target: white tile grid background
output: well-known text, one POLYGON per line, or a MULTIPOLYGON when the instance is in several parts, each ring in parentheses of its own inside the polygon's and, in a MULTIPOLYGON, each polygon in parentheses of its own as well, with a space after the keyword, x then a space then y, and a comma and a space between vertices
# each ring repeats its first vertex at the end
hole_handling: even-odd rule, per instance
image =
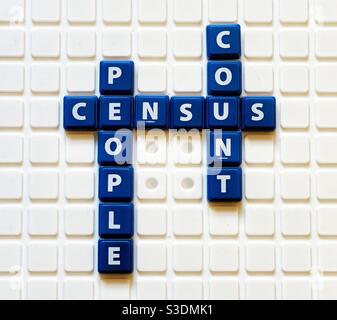
POLYGON ((337 29, 337 3, 333 0, 274 0, 177 0, 178 6, 171 0, 167 0, 167 15, 156 12, 154 21, 148 6, 160 11, 161 0, 132 0, 132 20, 127 13, 129 1, 110 0, 110 10, 102 10, 103 0, 62 0, 39 0, 26 1, 24 14, 20 7, 25 0, 3 0, 0 10, 1 57, 0 102, 0 202, 0 299, 70 299, 74 298, 117 299, 191 298, 234 299, 337 299, 337 220, 336 167, 337 115, 335 108, 337 89, 336 68, 337 48, 333 42, 337 29), (202 202, 197 186, 193 192, 173 192, 174 179, 191 172, 196 182, 202 172, 205 187, 205 166, 200 163, 189 164, 191 159, 198 160, 198 142, 193 143, 196 155, 175 159, 177 146, 173 137, 158 137, 167 141, 167 162, 155 167, 143 149, 141 137, 135 140, 138 149, 136 170, 153 184, 154 171, 157 179, 167 178, 166 198, 163 186, 150 192, 142 179, 137 181, 135 271, 132 277, 100 277, 96 272, 97 216, 97 188, 95 139, 93 134, 65 135, 57 104, 65 94, 91 93, 98 89, 98 62, 104 58, 114 58, 112 53, 135 60, 139 91, 175 94, 200 94, 206 92, 206 60, 204 39, 202 59, 198 54, 197 41, 175 51, 180 58, 174 57, 173 35, 181 36, 192 29, 196 40, 209 22, 238 22, 242 26, 244 50, 244 86, 246 93, 274 95, 278 98, 278 128, 276 134, 246 134, 244 145, 245 199, 241 206, 223 206, 215 213, 216 206, 209 209, 204 186, 202 202), (167 33, 167 47, 147 43, 148 35, 162 37, 155 29, 167 33), (110 49, 102 39, 103 33, 116 32, 119 52, 112 41, 110 49), (167 66, 167 83, 160 81, 162 71, 167 66), (126 44, 132 31, 132 50, 126 44), (188 200, 174 199, 183 194, 188 200), (136 43, 141 37, 144 41, 143 46, 136 43), (96 47, 91 45, 96 35, 96 47), (191 45, 193 55, 187 52, 191 45))

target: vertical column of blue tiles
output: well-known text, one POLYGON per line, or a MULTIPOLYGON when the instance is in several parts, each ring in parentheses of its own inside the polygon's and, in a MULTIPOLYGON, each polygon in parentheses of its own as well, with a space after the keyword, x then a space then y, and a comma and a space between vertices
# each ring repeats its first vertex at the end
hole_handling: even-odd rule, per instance
POLYGON ((206 101, 206 128, 210 130, 207 132, 208 145, 208 166, 207 189, 209 202, 238 202, 242 200, 242 171, 240 167, 242 162, 242 137, 240 116, 240 96, 242 92, 242 66, 240 61, 235 61, 241 57, 241 30, 239 25, 209 25, 207 28, 207 48, 208 60, 207 72, 208 94, 206 101))
POLYGON ((134 207, 132 202, 134 195, 134 173, 132 165, 133 157, 133 140, 132 133, 133 123, 134 63, 130 61, 102 61, 100 65, 100 85, 99 116, 98 150, 99 176, 99 198, 101 202, 99 206, 99 234, 100 238, 98 246, 98 272, 103 273, 133 273, 133 242, 132 238, 134 233, 134 207))

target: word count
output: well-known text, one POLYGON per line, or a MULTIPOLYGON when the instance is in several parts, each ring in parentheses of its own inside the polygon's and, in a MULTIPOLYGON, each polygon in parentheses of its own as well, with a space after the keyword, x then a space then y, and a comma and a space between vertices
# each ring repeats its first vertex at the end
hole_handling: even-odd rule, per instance
POLYGON ((197 96, 166 96, 134 95, 135 64, 131 61, 101 61, 100 66, 100 97, 93 96, 64 96, 64 129, 71 131, 98 131, 99 195, 99 224, 98 269, 100 273, 133 273, 133 263, 134 206, 132 202, 134 195, 133 142, 133 129, 147 131, 152 129, 173 130, 185 130, 187 135, 189 130, 206 130, 207 140, 207 197, 209 202, 238 202, 242 200, 242 131, 273 131, 276 127, 276 101, 274 97, 240 97, 242 92, 242 64, 239 60, 241 56, 241 30, 239 25, 208 25, 207 30, 207 97, 197 96))

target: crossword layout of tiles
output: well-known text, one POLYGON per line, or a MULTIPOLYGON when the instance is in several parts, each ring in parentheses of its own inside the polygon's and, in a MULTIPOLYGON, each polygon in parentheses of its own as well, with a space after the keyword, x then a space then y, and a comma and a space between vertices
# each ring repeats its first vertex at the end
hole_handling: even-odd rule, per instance
MULTIPOLYGON (((205 103, 204 97, 169 96, 146 96, 138 95, 133 102, 134 86, 134 63, 130 61, 102 61, 100 65, 100 89, 101 97, 69 96, 64 97, 64 130, 100 130, 98 134, 99 191, 99 198, 102 202, 99 206, 99 234, 101 238, 98 245, 98 272, 107 274, 132 273, 134 264, 132 239, 134 230, 134 207, 132 203, 134 195, 134 177, 132 143, 132 129, 142 130, 157 129, 184 130, 200 130, 207 129, 207 163, 209 167, 207 171, 207 197, 209 202, 240 202, 242 198, 242 134, 241 129, 245 131, 273 131, 276 127, 276 101, 274 97, 249 97, 239 98, 242 92, 242 66, 240 61, 228 61, 241 58, 241 29, 239 25, 208 25, 207 30, 207 53, 209 60, 207 67, 208 96, 205 103)), ((182 188, 193 192, 194 180, 181 179, 182 188)), ((151 191, 155 192, 160 187, 157 180, 150 178, 144 184, 155 184, 151 191)))

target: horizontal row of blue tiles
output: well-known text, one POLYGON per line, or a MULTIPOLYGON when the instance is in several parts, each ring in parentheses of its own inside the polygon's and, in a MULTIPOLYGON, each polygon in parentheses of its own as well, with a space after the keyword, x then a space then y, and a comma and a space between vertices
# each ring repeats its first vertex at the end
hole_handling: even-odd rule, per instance
POLYGON ((93 131, 98 129, 109 130, 124 128, 142 128, 201 129, 216 129, 254 131, 273 131, 276 127, 276 99, 272 97, 245 97, 241 98, 235 97, 221 97, 209 96, 205 99, 204 97, 162 96, 147 96, 139 95, 134 98, 130 96, 101 96, 98 100, 97 96, 65 96, 64 101, 64 129, 69 130, 89 130, 93 131))

